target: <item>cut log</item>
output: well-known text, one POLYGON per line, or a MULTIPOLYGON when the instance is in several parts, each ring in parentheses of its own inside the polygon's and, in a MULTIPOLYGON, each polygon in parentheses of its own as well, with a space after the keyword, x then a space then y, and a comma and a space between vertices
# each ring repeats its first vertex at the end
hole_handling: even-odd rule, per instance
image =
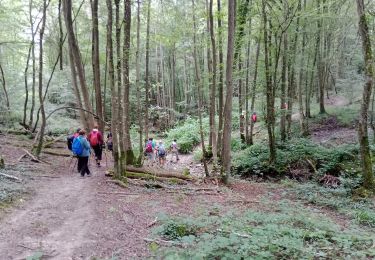
POLYGON ((190 181, 195 179, 191 176, 187 175, 183 175, 183 174, 176 171, 172 171, 168 169, 169 170, 158 168, 158 169, 146 167, 142 167, 136 168, 138 167, 127 166, 126 169, 127 172, 136 173, 142 173, 155 176, 157 177, 168 178, 176 178, 190 181))

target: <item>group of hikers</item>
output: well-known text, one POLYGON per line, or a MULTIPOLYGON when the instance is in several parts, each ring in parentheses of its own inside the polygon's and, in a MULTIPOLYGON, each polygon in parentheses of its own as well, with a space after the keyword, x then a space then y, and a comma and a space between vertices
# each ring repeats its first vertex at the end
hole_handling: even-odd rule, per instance
MULTIPOLYGON (((149 161, 152 165, 158 162, 161 167, 165 166, 167 153, 164 143, 161 141, 157 142, 152 139, 154 138, 150 138, 147 140, 146 138, 145 143, 144 150, 144 154, 149 161)), ((176 157, 176 162, 179 161, 178 151, 177 140, 175 139, 170 146, 169 151, 170 151, 172 156, 171 158, 171 162, 173 162, 173 157, 176 157)))
MULTIPOLYGON (((91 148, 94 152, 96 165, 100 167, 103 153, 103 149, 107 148, 107 150, 111 151, 113 150, 112 133, 108 133, 106 142, 104 140, 103 135, 96 124, 93 129, 87 135, 85 129, 78 128, 74 134, 68 136, 67 141, 68 149, 72 151, 73 155, 78 158, 78 171, 83 178, 86 174, 89 178, 91 175, 89 168, 89 158, 91 154, 91 148)), ((144 154, 151 164, 158 163, 162 168, 166 162, 167 150, 162 141, 156 142, 153 138, 145 139, 144 154)), ((179 161, 177 140, 174 140, 168 150, 172 153, 171 162, 173 162, 173 158, 176 157, 176 162, 179 161)))

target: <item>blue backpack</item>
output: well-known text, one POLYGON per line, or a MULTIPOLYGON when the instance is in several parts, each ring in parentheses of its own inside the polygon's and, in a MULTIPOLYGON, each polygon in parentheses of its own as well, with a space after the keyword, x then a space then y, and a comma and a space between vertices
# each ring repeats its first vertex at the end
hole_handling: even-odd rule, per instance
POLYGON ((80 139, 82 138, 78 137, 76 139, 75 137, 72 145, 72 150, 73 154, 77 155, 78 156, 82 155, 83 151, 83 147, 82 143, 80 139))

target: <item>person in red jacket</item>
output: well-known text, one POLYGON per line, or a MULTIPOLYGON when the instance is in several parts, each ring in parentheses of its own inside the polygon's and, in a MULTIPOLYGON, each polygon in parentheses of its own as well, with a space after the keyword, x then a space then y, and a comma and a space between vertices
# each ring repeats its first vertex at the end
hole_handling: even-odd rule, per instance
POLYGON ((95 155, 96 162, 98 167, 100 167, 100 162, 102 159, 102 149, 104 142, 102 133, 98 130, 98 126, 96 125, 95 125, 92 131, 89 133, 88 138, 89 141, 92 148, 93 148, 95 155))

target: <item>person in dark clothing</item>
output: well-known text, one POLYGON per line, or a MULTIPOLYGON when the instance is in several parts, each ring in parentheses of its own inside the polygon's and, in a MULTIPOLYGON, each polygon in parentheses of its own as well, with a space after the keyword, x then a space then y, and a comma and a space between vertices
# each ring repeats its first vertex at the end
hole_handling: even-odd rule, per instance
POLYGON ((90 145, 86 138, 86 134, 85 130, 80 130, 79 135, 76 139, 77 139, 80 141, 82 148, 82 153, 76 157, 78 157, 78 170, 80 173, 82 178, 83 177, 86 173, 89 178, 91 175, 91 173, 88 167, 88 163, 91 150, 90 149, 90 145))
POLYGON ((92 130, 88 136, 88 139, 92 148, 93 148, 95 155, 96 162, 98 167, 100 167, 100 162, 102 159, 102 151, 104 142, 102 133, 99 131, 97 126, 94 126, 93 130, 92 130))

